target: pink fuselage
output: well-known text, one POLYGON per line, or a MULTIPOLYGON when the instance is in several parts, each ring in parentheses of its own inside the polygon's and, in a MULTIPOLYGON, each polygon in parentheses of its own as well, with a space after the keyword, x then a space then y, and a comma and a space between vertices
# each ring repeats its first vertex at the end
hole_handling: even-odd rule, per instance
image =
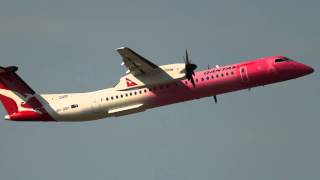
POLYGON ((195 73, 194 79, 196 83, 195 87, 186 79, 179 82, 160 86, 155 86, 156 90, 154 90, 154 87, 150 87, 151 91, 148 100, 148 107, 151 108, 200 98, 217 95, 234 91, 260 86, 296 78, 306 75, 314 71, 313 69, 303 64, 294 61, 290 61, 278 63, 274 61, 277 58, 281 58, 284 56, 272 56, 231 65, 199 71, 195 73))

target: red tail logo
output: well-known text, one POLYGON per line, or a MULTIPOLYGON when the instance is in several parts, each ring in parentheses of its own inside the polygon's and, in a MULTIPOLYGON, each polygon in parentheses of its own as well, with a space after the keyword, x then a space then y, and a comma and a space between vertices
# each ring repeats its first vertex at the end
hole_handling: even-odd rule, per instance
POLYGON ((48 113, 46 109, 43 106, 39 99, 38 101, 37 95, 15 72, 17 71, 17 67, 12 66, 6 68, 0 67, 0 100, 3 104, 8 114, 4 118, 8 120, 23 121, 32 121, 36 120, 47 121, 52 121, 53 119, 48 113))
POLYGON ((125 79, 126 81, 127 87, 136 86, 137 84, 131 80, 127 78, 125 79))

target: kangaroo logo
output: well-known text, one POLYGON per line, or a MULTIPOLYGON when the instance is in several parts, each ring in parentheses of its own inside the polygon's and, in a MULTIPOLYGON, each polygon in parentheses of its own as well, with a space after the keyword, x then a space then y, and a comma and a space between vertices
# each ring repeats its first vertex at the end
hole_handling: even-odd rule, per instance
POLYGON ((25 93, 27 94, 24 94, 26 98, 23 99, 23 102, 20 102, 20 106, 24 108, 31 109, 33 109, 32 105, 33 106, 37 107, 41 107, 41 105, 36 98, 36 96, 31 94, 25 93))
POLYGON ((130 87, 138 85, 137 84, 131 80, 127 78, 125 79, 126 81, 127 87, 130 87))
POLYGON ((36 111, 32 106, 39 107, 41 107, 41 105, 38 100, 37 100, 35 95, 24 93, 26 94, 22 95, 20 93, 8 90, 2 89, 0 89, 0 94, 4 96, 8 99, 10 99, 12 103, 16 104, 17 111, 33 111, 42 114, 40 111, 36 111))

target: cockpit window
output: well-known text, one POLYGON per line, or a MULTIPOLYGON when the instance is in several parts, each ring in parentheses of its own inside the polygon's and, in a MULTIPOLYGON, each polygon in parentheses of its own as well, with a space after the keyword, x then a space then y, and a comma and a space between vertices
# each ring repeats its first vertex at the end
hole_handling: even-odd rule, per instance
POLYGON ((284 57, 282 58, 275 59, 275 63, 278 63, 286 61, 293 61, 288 58, 284 57))
POLYGON ((283 62, 285 60, 283 59, 275 59, 275 63, 283 62))

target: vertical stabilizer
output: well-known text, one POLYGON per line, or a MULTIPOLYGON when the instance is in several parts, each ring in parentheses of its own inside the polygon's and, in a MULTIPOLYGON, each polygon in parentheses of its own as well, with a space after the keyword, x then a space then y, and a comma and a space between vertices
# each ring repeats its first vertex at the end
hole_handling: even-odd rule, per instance
POLYGON ((8 114, 4 119, 17 120, 45 120, 50 117, 39 100, 37 99, 38 95, 15 73, 19 69, 15 66, 5 67, 0 67, 0 99, 4 107, 8 114))

